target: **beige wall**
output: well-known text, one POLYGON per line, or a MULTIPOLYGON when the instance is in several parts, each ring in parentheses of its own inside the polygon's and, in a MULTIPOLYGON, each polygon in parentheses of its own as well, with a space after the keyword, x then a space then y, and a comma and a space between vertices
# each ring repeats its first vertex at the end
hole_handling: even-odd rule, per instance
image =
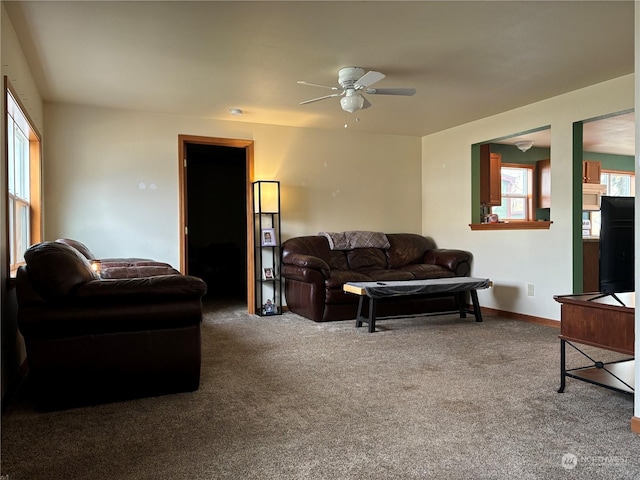
POLYGON ((145 256, 179 265, 178 134, 254 140, 255 179, 275 179, 281 181, 282 224, 283 238, 326 231, 364 229, 391 232, 421 232, 421 140, 415 137, 362 134, 353 130, 329 131, 202 119, 56 104, 45 104, 45 119, 47 134, 45 145, 45 203, 47 207, 46 238, 73 237, 87 244, 97 256, 145 256), (141 182, 156 189, 140 188, 141 182))
POLYGON ((553 299, 554 295, 572 293, 572 126, 574 122, 620 111, 634 107, 634 75, 627 76, 573 92, 424 137, 422 141, 423 177, 423 232, 434 236, 441 245, 468 249, 474 253, 473 275, 492 278, 495 287, 478 293, 482 306, 551 319, 560 319, 560 307, 553 299), (491 231, 471 231, 468 225, 471 219, 471 145, 547 125, 551 126, 552 201, 550 230, 491 231), (527 284, 534 284, 534 296, 527 296, 527 284), (449 194, 452 185, 457 185, 455 196, 449 194))

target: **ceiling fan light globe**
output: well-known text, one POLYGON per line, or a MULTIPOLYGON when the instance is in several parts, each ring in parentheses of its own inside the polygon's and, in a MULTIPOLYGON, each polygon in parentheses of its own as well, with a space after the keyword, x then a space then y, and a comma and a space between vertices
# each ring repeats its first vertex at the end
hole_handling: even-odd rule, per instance
POLYGON ((521 141, 517 141, 515 142, 515 146, 523 152, 525 152, 530 149, 533 145, 534 142, 530 140, 525 140, 521 141))
POLYGON ((349 95, 341 98, 340 102, 342 109, 350 113, 354 113, 356 111, 361 109, 364 105, 364 98, 360 95, 349 95))

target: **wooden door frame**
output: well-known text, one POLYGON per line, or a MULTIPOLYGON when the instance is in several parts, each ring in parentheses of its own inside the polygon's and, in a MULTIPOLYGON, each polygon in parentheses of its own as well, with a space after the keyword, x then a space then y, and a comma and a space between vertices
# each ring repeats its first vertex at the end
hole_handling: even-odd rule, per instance
POLYGON ((187 260, 187 204, 186 143, 239 148, 245 149, 246 167, 246 214, 247 236, 247 304, 249 313, 255 313, 255 281, 253 223, 253 193, 252 184, 254 177, 254 142, 250 140, 232 139, 178 134, 179 153, 178 158, 179 182, 179 207, 180 268, 181 273, 186 274, 188 265, 187 260))

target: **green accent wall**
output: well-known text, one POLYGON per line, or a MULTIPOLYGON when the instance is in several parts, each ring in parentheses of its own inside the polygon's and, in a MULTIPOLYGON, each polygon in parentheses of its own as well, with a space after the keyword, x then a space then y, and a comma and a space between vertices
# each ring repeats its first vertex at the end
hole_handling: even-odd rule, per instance
POLYGON ((583 293, 583 250, 582 227, 582 190, 583 168, 583 122, 577 122, 573 124, 573 155, 572 194, 572 219, 573 283, 573 293, 583 293))
POLYGON ((550 148, 533 147, 525 152, 523 152, 513 145, 498 144, 492 143, 490 147, 490 152, 500 154, 502 158, 502 163, 527 164, 534 164, 539 160, 550 159, 550 148))
POLYGON ((480 223, 480 144, 475 144, 471 146, 471 173, 472 177, 471 186, 471 210, 472 214, 471 219, 471 223, 480 223))
POLYGON ((634 158, 633 156, 606 154, 585 151, 582 156, 582 160, 597 161, 601 162, 601 168, 604 170, 613 170, 626 171, 635 173, 634 158))

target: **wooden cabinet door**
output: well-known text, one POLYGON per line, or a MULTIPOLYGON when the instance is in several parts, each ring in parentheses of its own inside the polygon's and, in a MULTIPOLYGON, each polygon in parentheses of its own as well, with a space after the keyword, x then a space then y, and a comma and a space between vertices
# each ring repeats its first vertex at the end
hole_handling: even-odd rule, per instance
POLYGON ((537 208, 551 208, 551 172, 550 159, 546 159, 544 160, 540 160, 536 162, 537 208))
POLYGON ((599 292, 599 241, 595 240, 583 241, 583 293, 592 292, 599 292))
POLYGON ((490 206, 501 206, 501 154, 491 153, 489 144, 480 145, 480 202, 490 206))
POLYGON ((591 183, 600 184, 601 165, 600 162, 594 161, 583 161, 583 183, 591 183))

